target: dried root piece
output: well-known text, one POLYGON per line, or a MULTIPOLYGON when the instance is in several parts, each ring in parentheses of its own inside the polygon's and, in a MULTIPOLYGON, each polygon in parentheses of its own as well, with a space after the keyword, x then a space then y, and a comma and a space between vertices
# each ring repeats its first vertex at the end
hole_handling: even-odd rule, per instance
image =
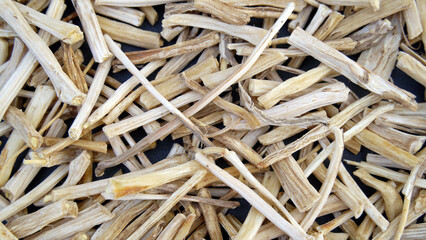
POLYGON ((133 8, 125 7, 116 7, 112 6, 96 5, 96 3, 93 7, 96 13, 109 17, 128 23, 138 27, 141 26, 145 18, 145 13, 142 11, 133 8))
POLYGON ((28 239, 36 240, 37 239, 59 239, 72 236, 82 231, 84 231, 102 223, 110 220, 115 216, 108 209, 100 204, 95 204, 90 207, 86 209, 79 212, 77 217, 71 220, 66 220, 59 223, 58 226, 51 229, 47 229, 32 236, 28 239))
POLYGON ((0 78, 0 115, 5 121, 0 124, 0 135, 8 139, 0 155, 0 186, 7 199, 0 196, 0 220, 6 223, 0 229, 10 239, 162 239, 222 239, 222 227, 232 239, 315 239, 394 239, 422 237, 421 224, 406 228, 425 213, 424 155, 426 104, 414 102, 414 95, 393 85, 395 64, 422 85, 425 60, 409 47, 424 39, 423 1, 415 0, 244 0, 198 0, 178 3, 174 0, 73 0, 75 11, 63 17, 66 7, 63 0, 24 0, 20 1, 0 0, 0 78), (360 168, 354 173, 368 185, 380 190, 368 197, 341 161, 344 147, 357 155, 362 146, 376 152, 367 156, 367 162, 346 162, 360 168), (153 164, 143 151, 154 148, 168 136, 183 140, 183 147, 176 143, 165 159, 153 164), (243 224, 227 210, 239 207, 238 198, 246 199, 253 207, 243 224), (154 25, 160 17, 153 6, 166 3, 161 34, 142 24, 145 17, 154 25), (82 51, 82 32, 73 22, 83 26, 93 56, 82 51), (112 66, 114 73, 128 68, 132 77, 119 81, 109 75, 112 66), (299 69, 307 55, 321 61, 306 71, 299 69), (121 170, 111 177, 106 169, 121 163, 131 172, 123 174, 121 170), (332 78, 341 75, 370 92, 365 94, 346 82, 332 78), (20 164, 18 155, 32 148, 14 176, 10 178, 12 170, 20 164), (51 165, 56 168, 42 183, 32 187, 45 172, 51 165), (290 36, 278 34, 287 19, 292 19, 289 25, 290 36), (321 225, 317 222, 324 215, 334 215, 333 219, 321 225), (59 41, 62 46, 53 54, 49 48, 59 41), (95 175, 107 175, 105 179, 95 180, 92 175, 95 162, 95 175), (78 105, 71 102, 78 93, 82 96, 78 105), (346 56, 360 53, 357 63, 346 56), (30 205, 42 208, 28 215, 30 205), (253 17, 263 22, 262 27, 252 23, 253 17), (353 220, 365 215, 359 227, 353 220), (113 39, 122 42, 127 55, 113 39), (135 141, 141 133, 146 135, 140 142, 135 141), (156 74, 154 81, 147 80, 150 74, 156 74), (331 232, 339 226, 343 233, 331 232), (160 36, 168 41, 165 48, 160 36))
POLYGON ((47 74, 50 78, 60 99, 67 103, 74 105, 81 105, 84 100, 86 95, 78 89, 64 72, 51 51, 46 44, 34 31, 26 21, 23 16, 16 7, 11 0, 3 0, 0 15, 14 30, 19 36, 25 44, 32 52, 47 74))
MULTIPOLYGON (((156 60, 169 58, 187 53, 196 51, 201 50, 215 45, 220 42, 219 36, 217 32, 212 32, 201 37, 192 39, 169 46, 157 49, 153 49, 141 51, 126 52, 126 54, 132 62, 134 64, 143 64, 152 61, 156 60)), ((118 60, 114 60, 114 69, 123 68, 118 60)))
POLYGON ((229 35, 237 37, 245 40, 255 45, 259 44, 267 32, 266 30, 261 28, 245 25, 234 25, 222 22, 213 18, 197 15, 191 14, 174 14, 167 18, 162 21, 162 27, 185 26, 189 26, 201 28, 208 29, 225 33, 229 35))
POLYGON ((402 51, 398 53, 397 65, 396 66, 407 74, 418 82, 424 86, 426 86, 426 66, 425 66, 413 57, 406 53, 402 51))
POLYGON ((160 38, 160 34, 153 32, 140 29, 123 23, 99 16, 97 16, 97 20, 99 23, 100 27, 104 33, 110 35, 114 40, 136 46, 149 49, 153 48, 157 48, 161 47, 163 43, 160 38))
POLYGON ((7 226, 17 237, 22 238, 30 235, 37 232, 47 225, 56 221, 63 218, 76 218, 78 213, 77 203, 65 200, 62 200, 55 203, 49 205, 33 213, 22 216, 15 219, 7 224, 7 226))
POLYGON ((402 200, 399 194, 393 186, 388 183, 379 180, 371 176, 365 169, 360 169, 356 171, 353 174, 360 178, 361 181, 369 186, 374 188, 378 191, 380 191, 384 200, 385 208, 386 215, 391 222, 395 217, 401 213, 402 209, 402 200))
POLYGON ((364 27, 358 31, 351 34, 348 37, 357 42, 356 47, 352 50, 342 52, 347 55, 352 55, 361 52, 370 48, 378 43, 388 32, 392 30, 391 22, 386 19, 383 20, 379 20, 375 22, 369 24, 364 27))
POLYGON ((62 165, 57 168, 42 182, 38 186, 34 188, 29 192, 14 202, 10 204, 6 207, 0 210, 0 220, 5 220, 27 207, 38 200, 42 197, 48 192, 65 176, 68 171, 68 165, 62 165))
POLYGON ((172 194, 170 198, 163 203, 155 213, 136 230, 128 239, 136 240, 145 235, 151 227, 161 219, 179 200, 181 198, 186 194, 206 175, 207 171, 204 169, 199 169, 191 178, 182 185, 172 194))
POLYGON ((113 179, 109 180, 109 185, 105 192, 108 193, 113 193, 115 198, 117 198, 133 193, 150 189, 164 184, 170 182, 186 177, 190 176, 196 172, 201 166, 195 161, 191 161, 178 166, 148 173, 133 177, 125 177, 113 179))
POLYGON ((351 15, 347 17, 339 23, 337 27, 334 29, 330 35, 331 38, 335 39, 343 37, 349 34, 355 30, 370 23, 381 19, 403 10, 408 9, 411 3, 411 0, 405 0, 401 1, 397 0, 387 0, 380 3, 380 9, 376 11, 372 8, 364 8, 351 15))
MULTIPOLYGON (((295 205, 300 212, 304 212, 309 210, 315 203, 320 197, 320 196, 314 187, 310 183, 300 167, 292 156, 291 156, 273 164, 272 165, 273 170, 276 172, 276 175, 284 189, 289 198, 293 201, 295 205)), ((273 152, 279 149, 280 147, 285 145, 278 142, 277 144, 272 145, 273 147, 269 150, 273 152)))
POLYGON ((10 231, 3 223, 0 223, 0 237, 1 235, 3 239, 8 240, 18 240, 18 238, 12 233, 10 231))
POLYGON ((31 149, 36 150, 40 148, 43 142, 43 138, 40 134, 34 127, 31 122, 23 112, 19 109, 10 105, 4 117, 5 121, 9 123, 16 131, 20 133, 21 137, 25 142, 31 149))
POLYGON ((345 76, 353 82, 369 90, 386 98, 397 101, 413 110, 417 110, 417 105, 413 95, 397 87, 386 80, 364 68, 360 65, 354 62, 341 53, 322 42, 311 36, 298 27, 293 32, 289 39, 289 43, 308 53, 322 62, 345 76))
POLYGON ((237 8, 232 5, 225 3, 221 1, 196 0, 195 0, 194 2, 194 6, 198 11, 208 13, 229 24, 239 25, 243 25, 247 24, 250 20, 250 16, 246 13, 238 8, 237 8))
POLYGON ((74 44, 79 41, 83 40, 83 34, 78 26, 55 19, 39 12, 30 7, 19 3, 15 3, 15 5, 19 11, 20 11, 30 24, 35 25, 40 28, 45 30, 65 43, 70 44, 74 44))
MULTIPOLYGON (((220 240, 222 239, 222 235, 215 207, 211 205, 204 204, 200 204, 201 209, 208 232, 209 235, 212 240, 220 240)), ((210 192, 205 188, 201 188, 198 193, 198 196, 207 198, 211 198, 210 192)))
POLYGON ((270 108, 282 99, 290 95, 303 90, 304 89, 321 80, 333 71, 328 67, 324 65, 320 65, 320 66, 309 71, 296 77, 287 80, 271 90, 267 93, 263 95, 258 98, 259 103, 266 108, 270 108))
POLYGON ((111 67, 112 57, 99 65, 92 83, 91 85, 85 101, 82 105, 81 108, 73 122, 68 132, 70 137, 75 140, 79 139, 83 130, 83 126, 85 122, 89 116, 97 100, 104 85, 106 78, 111 67))
MULTIPOLYGON (((184 114, 187 116, 191 116, 199 111, 203 108, 215 98, 218 96, 230 86, 239 80, 254 64, 261 54, 261 53, 266 47, 269 42, 285 22, 294 8, 294 4, 291 2, 274 25, 263 38, 262 42, 258 45, 250 56, 244 63, 239 70, 235 72, 228 78, 202 99, 193 106, 186 110, 184 114)), ((176 119, 166 125, 154 134, 143 139, 125 153, 116 158, 109 161, 108 167, 114 166, 123 162, 130 156, 133 156, 140 151, 162 137, 168 135, 180 126, 180 122, 176 119)))
POLYGON ((196 153, 195 159, 199 162, 216 176, 240 194, 260 212, 267 218, 283 231, 287 233, 289 236, 298 237, 301 239, 308 239, 311 237, 300 230, 296 228, 283 218, 268 204, 248 187, 239 181, 228 174, 218 167, 207 157, 201 153, 196 153))
POLYGON ((96 231, 92 236, 91 239, 115 239, 126 226, 129 223, 140 213, 152 205, 152 201, 142 201, 135 200, 129 201, 124 202, 117 207, 111 212, 114 214, 114 218, 109 221, 103 223, 96 231))
POLYGON ((82 21, 83 29, 87 38, 88 43, 93 56, 96 62, 100 63, 110 58, 112 54, 111 53, 108 48, 102 34, 101 29, 91 2, 90 0, 73 0, 72 2, 81 21, 82 21))

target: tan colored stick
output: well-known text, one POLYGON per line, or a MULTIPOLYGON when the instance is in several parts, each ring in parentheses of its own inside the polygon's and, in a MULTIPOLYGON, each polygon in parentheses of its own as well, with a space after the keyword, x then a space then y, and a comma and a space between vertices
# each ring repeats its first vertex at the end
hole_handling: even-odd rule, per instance
MULTIPOLYGON (((74 141, 70 146, 75 146, 75 147, 88 150, 102 153, 106 153, 107 151, 107 143, 94 141, 84 140, 79 139, 81 140, 74 141)), ((45 137, 44 140, 44 145, 47 146, 52 146, 63 141, 64 140, 63 138, 45 137)))
POLYGON ((98 98, 104 84, 109 71, 111 67, 112 58, 106 60, 99 65, 92 83, 91 85, 85 101, 82 105, 69 130, 68 131, 70 137, 75 140, 79 139, 83 130, 83 126, 90 114, 98 98))
POLYGON ((58 188, 62 188, 72 186, 77 184, 83 176, 85 174, 86 170, 91 162, 91 156, 89 152, 87 151, 83 151, 76 159, 72 160, 70 164, 69 165, 69 172, 66 181, 58 188))
POLYGON ((2 5, 4 6, 0 11, 0 16, 8 22, 9 24, 20 37, 42 66, 54 85, 56 91, 58 95, 63 101, 73 105, 79 105, 85 100, 85 94, 80 91, 77 88, 63 71, 53 54, 41 37, 36 34, 13 3, 9 0, 2 0, 2 5))
POLYGON ((192 225, 194 222, 196 218, 196 214, 192 213, 188 215, 185 221, 182 225, 181 227, 174 237, 174 239, 172 240, 184 240, 188 234, 192 225))
POLYGON ((343 155, 344 143, 342 131, 333 126, 332 131, 335 136, 335 147, 334 152, 330 160, 330 165, 327 171, 327 174, 324 181, 319 193, 321 197, 314 205, 308 213, 306 214, 301 223, 301 225, 305 230, 309 228, 313 223, 319 214, 325 203, 331 191, 338 172, 339 166, 341 163, 341 159, 343 155))
POLYGON ((420 150, 426 140, 426 136, 420 136, 414 135, 386 126, 381 126, 373 123, 368 126, 368 130, 373 132, 385 139, 396 146, 404 150, 413 154, 420 150))
POLYGON ((294 237, 298 239, 308 239, 311 237, 305 233, 301 232, 293 226, 286 220, 283 218, 268 204, 248 187, 239 181, 234 178, 218 167, 209 159, 205 155, 201 153, 196 153, 195 158, 199 162, 216 176, 239 193, 260 212, 267 218, 283 231, 287 233, 290 237, 294 237))
POLYGON ((282 99, 289 95, 293 94, 304 89, 321 80, 333 71, 333 70, 328 67, 324 65, 320 65, 320 66, 304 73, 298 76, 288 79, 267 93, 263 95, 258 98, 259 103, 266 108, 270 108, 277 103, 282 99))
POLYGON ((145 13, 139 10, 133 8, 125 7, 106 6, 100 5, 93 5, 94 9, 96 13, 112 18, 131 24, 138 27, 141 26, 145 18, 145 13))
MULTIPOLYGON (((406 151, 396 146, 384 139, 372 132, 366 129, 365 129, 358 134, 353 138, 364 146, 384 156, 401 165, 408 166, 413 166, 419 161, 417 157, 406 151)), ((349 121, 345 124, 350 127, 355 123, 349 121)))
POLYGON ((263 0, 248 0, 244 1, 234 0, 223 0, 222 2, 237 6, 270 6, 280 8, 288 8, 289 6, 288 4, 292 2, 296 5, 294 11, 299 12, 307 5, 305 1, 299 0, 294 1, 286 0, 283 1, 279 0, 267 0, 269 1, 263 0))
POLYGON ((357 29, 372 22, 376 21, 408 8, 412 2, 409 0, 405 0, 401 1, 397 0, 387 0, 380 3, 380 8, 377 12, 372 8, 365 8, 347 17, 342 21, 338 25, 333 31, 330 35, 331 38, 335 39, 343 37, 347 35, 357 29))
MULTIPOLYGON (((30 119, 33 126, 38 125, 41 121, 47 110, 49 106, 55 98, 55 93, 52 87, 46 86, 37 87, 34 95, 26 109, 25 113, 28 119, 30 119)), ((7 152, 6 158, 1 160, 0 164, 2 167, 0 170, 0 186, 4 186, 4 185, 8 180, 12 171, 14 163, 15 163, 17 156, 16 154, 19 150, 25 143, 18 132, 12 132, 3 150, 7 152)))
POLYGON ((408 37, 410 40, 415 38, 421 34, 424 30, 424 29, 422 25, 421 18, 417 5, 416 0, 410 0, 410 7, 407 9, 403 11, 403 13, 405 21, 407 28, 408 37))
MULTIPOLYGON (((152 81, 158 91, 169 100, 179 95, 187 90, 188 86, 180 80, 180 75, 172 75, 152 81)), ((216 59, 212 55, 206 59, 190 68, 185 71, 185 73, 191 80, 199 82, 201 76, 218 71, 218 63, 216 59)), ((149 92, 145 92, 140 95, 140 101, 143 107, 148 110, 161 104, 157 99, 152 97, 152 96, 149 92)))
POLYGON ((200 168, 194 175, 173 193, 171 197, 162 204, 157 211, 134 232, 128 239, 133 240, 139 239, 146 234, 148 230, 166 214, 179 200, 181 198, 189 192, 195 185, 197 183, 206 175, 207 171, 200 168))
MULTIPOLYGON (((164 59, 181 55, 187 53, 204 49, 219 43, 219 36, 217 32, 212 32, 207 35, 182 42, 169 46, 158 49, 153 49, 141 51, 126 52, 126 54, 132 62, 134 64, 143 64, 155 60, 164 59)), ((114 69, 119 68, 124 68, 117 59, 114 63, 114 69)))
MULTIPOLYGON (((45 202, 53 201, 54 202, 63 199, 71 200, 99 194, 105 191, 108 185, 108 181, 116 178, 113 177, 109 179, 104 179, 100 180, 68 187, 60 189, 53 190, 50 194, 45 196, 44 199, 45 202)), ((171 167, 177 164, 182 164, 187 161, 186 157, 179 156, 171 159, 166 159, 150 166, 135 172, 129 173, 123 177, 127 177, 135 176, 150 172, 155 171, 166 168, 171 167)))
MULTIPOLYGON (((265 218, 262 214, 253 207, 252 207, 249 212, 243 224, 234 239, 237 240, 250 240, 254 238, 265 218)), ((262 184, 275 196, 277 195, 280 187, 280 183, 274 173, 270 172, 266 172, 262 184)))
POLYGON ((115 198, 119 198, 125 195, 147 190, 182 178, 187 177, 195 173, 200 167, 198 163, 194 161, 190 161, 186 163, 179 166, 169 168, 162 170, 147 173, 143 174, 133 177, 121 177, 114 179, 109 179, 108 188, 104 191, 107 193, 112 193, 115 198))
POLYGON ((344 51, 344 54, 348 55, 352 55, 369 49, 383 39, 383 38, 388 32, 392 30, 392 25, 390 21, 386 19, 382 20, 378 20, 367 25, 361 29, 347 36, 357 42, 356 46, 353 50, 344 51))
POLYGON ((296 27, 300 26, 301 28, 305 28, 305 26, 310 17, 311 14, 314 8, 313 6, 308 4, 308 5, 303 6, 303 10, 302 8, 301 11, 299 11, 297 18, 291 21, 290 22, 288 26, 289 27, 289 31, 293 31, 296 27))
POLYGON ((43 29, 67 44, 74 44, 83 39, 83 34, 78 26, 73 24, 68 23, 55 19, 57 18, 50 17, 35 10, 25 5, 19 3, 15 3, 15 5, 18 9, 28 21, 30 24, 35 25, 40 28, 43 29))
MULTIPOLYGON (((132 77, 118 87, 115 92, 111 89, 103 86, 102 90, 106 91, 108 88, 108 100, 100 107, 93 112, 88 118, 86 122, 83 127, 87 128, 94 124, 100 120, 114 108, 134 87, 136 87, 139 82, 135 77, 132 77)), ((148 64, 140 70, 141 74, 148 76, 158 68, 166 62, 161 60, 159 61, 155 61, 148 64)), ((115 118, 111 120, 112 122, 115 118)))
MULTIPOLYGON (((209 235, 212 240, 220 240, 222 239, 222 235, 218 219, 216 212, 216 208, 214 206, 205 204, 200 204, 200 205, 204 219, 209 235)), ((198 196, 206 198, 211 198, 211 196, 209 190, 205 188, 201 188, 198 193, 198 196)))
MULTIPOLYGON (((361 1, 355 0, 317 0, 317 1, 328 5, 332 5, 349 6, 367 7, 371 6, 370 0, 359 0, 361 1)), ((376 7, 375 10, 376 10, 380 9, 376 7)))
MULTIPOLYGON (((310 209, 320 197, 318 193, 309 182, 307 178, 300 167, 292 156, 271 165, 273 168, 282 186, 286 193, 296 206, 300 212, 304 212, 310 209)), ((276 143, 270 151, 277 150, 280 146, 284 146, 284 144, 276 143)))
POLYGON ((0 42, 0 66, 4 64, 8 59, 9 51, 9 44, 5 39, 1 39, 0 42))
POLYGON ((27 207, 39 199, 52 189, 68 172, 68 165, 62 165, 57 168, 42 182, 25 195, 20 198, 6 207, 0 210, 0 220, 4 220, 7 219, 23 209, 27 207))
MULTIPOLYGON (((239 202, 230 201, 226 201, 218 199, 206 198, 195 196, 187 195, 183 197, 182 197, 181 201, 186 201, 191 202, 202 203, 207 205, 211 205, 219 207, 234 209, 240 205, 239 202)), ((115 198, 112 194, 104 193, 101 194, 106 198, 104 199, 117 200, 166 200, 172 195, 170 194, 149 194, 141 193, 129 194, 125 196, 119 198, 115 198)))
POLYGON ((426 86, 426 66, 425 66, 415 59, 415 58, 404 52, 400 51, 398 54, 397 62, 396 66, 415 80, 424 86, 426 86))
MULTIPOLYGON (((217 177, 210 173, 208 173, 204 179, 199 183, 197 184, 195 188, 198 189, 208 186, 213 183, 219 181, 219 180, 217 177)), ((264 169, 259 169, 254 166, 251 164, 245 164, 245 167, 253 174, 266 172, 264 171, 268 171, 264 169)), ((224 170, 225 171, 231 175, 231 176, 236 177, 240 174, 237 168, 233 167, 229 167, 222 170, 224 170)))
POLYGON ((78 217, 69 221, 59 223, 60 225, 50 229, 36 234, 28 238, 32 240, 53 239, 62 239, 73 235, 79 232, 84 231, 102 223, 112 219, 115 216, 107 208, 98 203, 78 213, 78 217))
POLYGON ((375 45, 363 51, 357 61, 357 63, 384 79, 389 79, 393 70, 394 69, 398 50, 402 36, 402 30, 399 24, 401 20, 399 15, 394 15, 391 20, 392 20, 392 25, 395 26, 393 30, 384 35, 375 45))
POLYGON ((78 209, 77 204, 74 202, 63 200, 49 205, 37 211, 15 219, 7 224, 7 226, 18 238, 23 238, 32 234, 40 230, 44 227, 60 219, 65 218, 77 218, 78 209))
MULTIPOLYGON (((120 135, 124 133, 129 132, 158 119, 168 114, 169 110, 164 106, 160 106, 150 110, 137 116, 128 118, 112 124, 106 125, 103 129, 104 132, 109 138, 120 135)), ((202 95, 193 91, 180 95, 169 102, 177 108, 179 108, 188 104, 196 101, 202 98, 202 95)))
POLYGON ((101 30, 100 25, 96 17, 96 15, 90 0, 73 0, 72 2, 81 22, 91 51, 95 61, 100 63, 106 60, 111 57, 111 53, 108 48, 103 37, 101 30))
POLYGON ((425 32, 426 26, 426 3, 423 1, 416 1, 417 7, 419 11, 420 16, 423 29, 423 32, 421 33, 421 37, 425 51, 426 49, 426 30, 425 32))
POLYGON ((259 44, 267 31, 264 29, 247 25, 236 25, 225 23, 219 20, 209 17, 192 14, 175 14, 167 18, 162 21, 162 27, 185 26, 189 26, 207 29, 226 33, 226 34, 240 38, 245 40, 255 45, 259 44))
POLYGON ((21 137, 25 142, 31 149, 36 150, 41 147, 41 145, 43 142, 43 137, 37 131, 34 127, 31 122, 27 117, 20 109, 10 106, 7 111, 4 117, 5 121, 9 123, 18 133, 20 133, 21 137))
POLYGON ((178 231, 182 224, 186 221, 186 217, 184 214, 180 213, 178 213, 168 224, 157 238, 157 239, 162 240, 169 240, 173 238, 174 236, 178 231))
POLYGON ((399 194, 393 186, 388 183, 379 180, 371 176, 366 170, 361 168, 354 172, 354 175, 360 178, 361 181, 367 185, 376 189, 376 190, 381 192, 384 201, 386 214, 390 222, 391 221, 402 212, 402 200, 399 194))
POLYGON ((234 226, 230 220, 229 215, 230 217, 229 213, 226 217, 221 211, 218 215, 218 218, 221 225, 225 230, 230 237, 231 239, 235 237, 238 231, 238 229, 234 226))
POLYGON ((11 232, 10 231, 4 224, 0 222, 0 237, 1 235, 4 240, 18 240, 18 238, 11 232))
POLYGON ((108 35, 105 35, 106 40, 108 45, 114 54, 128 69, 131 73, 135 75, 135 76, 155 98, 159 101, 173 114, 188 128, 192 130, 195 135, 207 145, 212 145, 208 139, 202 135, 198 127, 193 124, 186 116, 175 107, 162 95, 156 89, 137 69, 108 35))
POLYGON ((96 231, 92 236, 91 239, 96 240, 111 240, 116 238, 126 226, 129 223, 140 213, 152 205, 152 201, 143 201, 133 200, 131 201, 126 201, 122 202, 119 206, 115 208, 111 213, 115 215, 113 219, 102 224, 96 231))
MULTIPOLYGON (((21 38, 15 38, 13 45, 12 52, 10 57, 8 61, 4 64, 0 66, 2 69, 0 76, 0 86, 1 88, 12 75, 17 66, 28 51, 28 50, 25 45, 20 39, 21 38)), ((6 57, 9 55, 9 49, 5 49, 6 52, 2 54, 7 54, 6 57)), ((48 34, 47 32, 44 33, 48 34)))
POLYGON ((391 99, 399 102, 413 110, 417 109, 417 105, 412 94, 409 94, 386 80, 364 68, 336 50, 332 48, 308 34, 301 29, 295 29, 290 37, 289 42, 295 46, 310 54, 338 72, 346 76, 353 82, 369 90, 374 93, 381 95, 385 98, 391 99))
POLYGON ((99 5, 118 6, 135 7, 152 6, 159 5, 171 2, 174 2, 178 0, 96 0, 95 3, 95 4, 99 5))
POLYGON ((195 0, 194 5, 195 9, 201 12, 207 13, 211 15, 216 17, 224 22, 231 24, 239 25, 243 25, 247 24, 250 20, 250 16, 246 13, 237 8, 232 5, 219 1, 196 0, 195 0))
POLYGON ((97 20, 99 23, 101 28, 104 33, 110 35, 114 40, 136 46, 143 48, 148 48, 148 49, 161 47, 163 43, 160 38, 160 34, 158 33, 140 29, 127 24, 112 20, 97 15, 97 20))
MULTIPOLYGON (((324 23, 320 26, 319 26, 322 22, 326 16, 322 17, 317 17, 318 14, 324 14, 324 16, 327 12, 326 11, 322 12, 318 11, 322 8, 323 5, 321 4, 313 19, 312 18, 310 25, 306 28, 307 32, 312 33, 314 37, 318 38, 320 40, 325 40, 331 32, 344 17, 345 16, 336 11, 331 11, 324 23), (313 21, 317 21, 319 23, 314 24, 313 21)), ((299 68, 303 62, 305 58, 303 57, 299 57, 301 58, 295 58, 290 61, 288 65, 288 66, 292 67, 299 68)))
MULTIPOLYGON (((393 181, 397 182, 404 183, 406 182, 409 176, 409 175, 404 173, 398 172, 382 167, 370 163, 364 162, 356 162, 348 160, 345 160, 348 164, 363 168, 369 172, 371 174, 386 178, 393 181)), ((422 179, 417 179, 416 183, 415 184, 416 186, 422 188, 426 188, 426 180, 422 179)))
MULTIPOLYGON (((201 100, 192 106, 184 113, 188 116, 191 116, 201 110, 230 86, 240 79, 253 65, 266 47, 269 42, 283 25, 294 8, 294 4, 291 2, 274 25, 264 37, 260 45, 258 45, 250 56, 244 63, 239 70, 235 72, 228 78, 212 91, 211 91, 201 100)), ((154 134, 141 140, 128 151, 115 159, 103 162, 106 163, 106 167, 114 166, 128 159, 128 157, 133 156, 160 138, 167 135, 180 126, 180 122, 176 119, 166 125, 154 134)))

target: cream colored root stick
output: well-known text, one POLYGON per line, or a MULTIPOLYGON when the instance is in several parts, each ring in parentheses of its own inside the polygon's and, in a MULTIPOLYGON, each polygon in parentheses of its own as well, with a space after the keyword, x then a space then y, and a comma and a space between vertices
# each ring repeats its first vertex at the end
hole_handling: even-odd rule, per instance
POLYGON ((72 2, 75 8, 83 27, 84 32, 86 36, 89 47, 96 62, 100 63, 106 60, 111 57, 111 53, 108 48, 103 37, 101 29, 91 2, 90 0, 73 0, 72 2))
POLYGON ((75 140, 79 139, 83 130, 83 126, 90 114, 98 98, 104 84, 109 71, 111 67, 112 57, 99 65, 92 83, 91 85, 85 101, 82 105, 68 132, 70 137, 75 140))
POLYGON ((11 0, 2 0, 2 7, 0 11, 0 16, 8 22, 10 26, 14 29, 42 66, 54 85, 56 92, 63 101, 73 105, 81 105, 84 100, 86 95, 79 90, 65 73, 59 64, 51 51, 41 37, 36 34, 16 7, 11 0))

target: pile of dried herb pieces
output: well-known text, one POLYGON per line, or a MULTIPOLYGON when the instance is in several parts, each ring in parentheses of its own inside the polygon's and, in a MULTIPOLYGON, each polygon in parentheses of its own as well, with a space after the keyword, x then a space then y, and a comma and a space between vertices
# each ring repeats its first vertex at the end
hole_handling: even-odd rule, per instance
POLYGON ((6 141, 0 155, 0 239, 163 239, 224 239, 224 232, 232 239, 421 239, 426 239, 426 224, 423 216, 426 211, 425 149, 426 131, 426 105, 421 98, 398 86, 398 79, 392 79, 391 74, 402 69, 406 79, 412 78, 410 87, 423 95, 426 84, 426 0, 143 0, 73 0, 65 4, 64 0, 0 0, 0 135, 6 141), (153 162, 145 154, 146 150, 160 155, 162 140, 170 136, 176 141, 165 159, 153 162), (241 197, 252 206, 245 219, 237 218, 227 210, 239 208, 241 197), (362 147, 371 150, 358 161, 344 159, 343 151, 358 155, 362 147), (125 168, 106 178, 103 171, 117 166, 125 168), (303 71, 307 58, 316 59, 319 64, 303 71), (160 32, 150 31, 144 26, 156 24, 162 18, 160 32), (119 71, 132 76, 121 82, 113 78, 119 71), (39 173, 49 168, 50 172, 41 182, 39 173), (147 134, 141 139, 133 139, 136 132, 147 134), (363 89, 369 93, 361 95, 354 88, 363 89))

